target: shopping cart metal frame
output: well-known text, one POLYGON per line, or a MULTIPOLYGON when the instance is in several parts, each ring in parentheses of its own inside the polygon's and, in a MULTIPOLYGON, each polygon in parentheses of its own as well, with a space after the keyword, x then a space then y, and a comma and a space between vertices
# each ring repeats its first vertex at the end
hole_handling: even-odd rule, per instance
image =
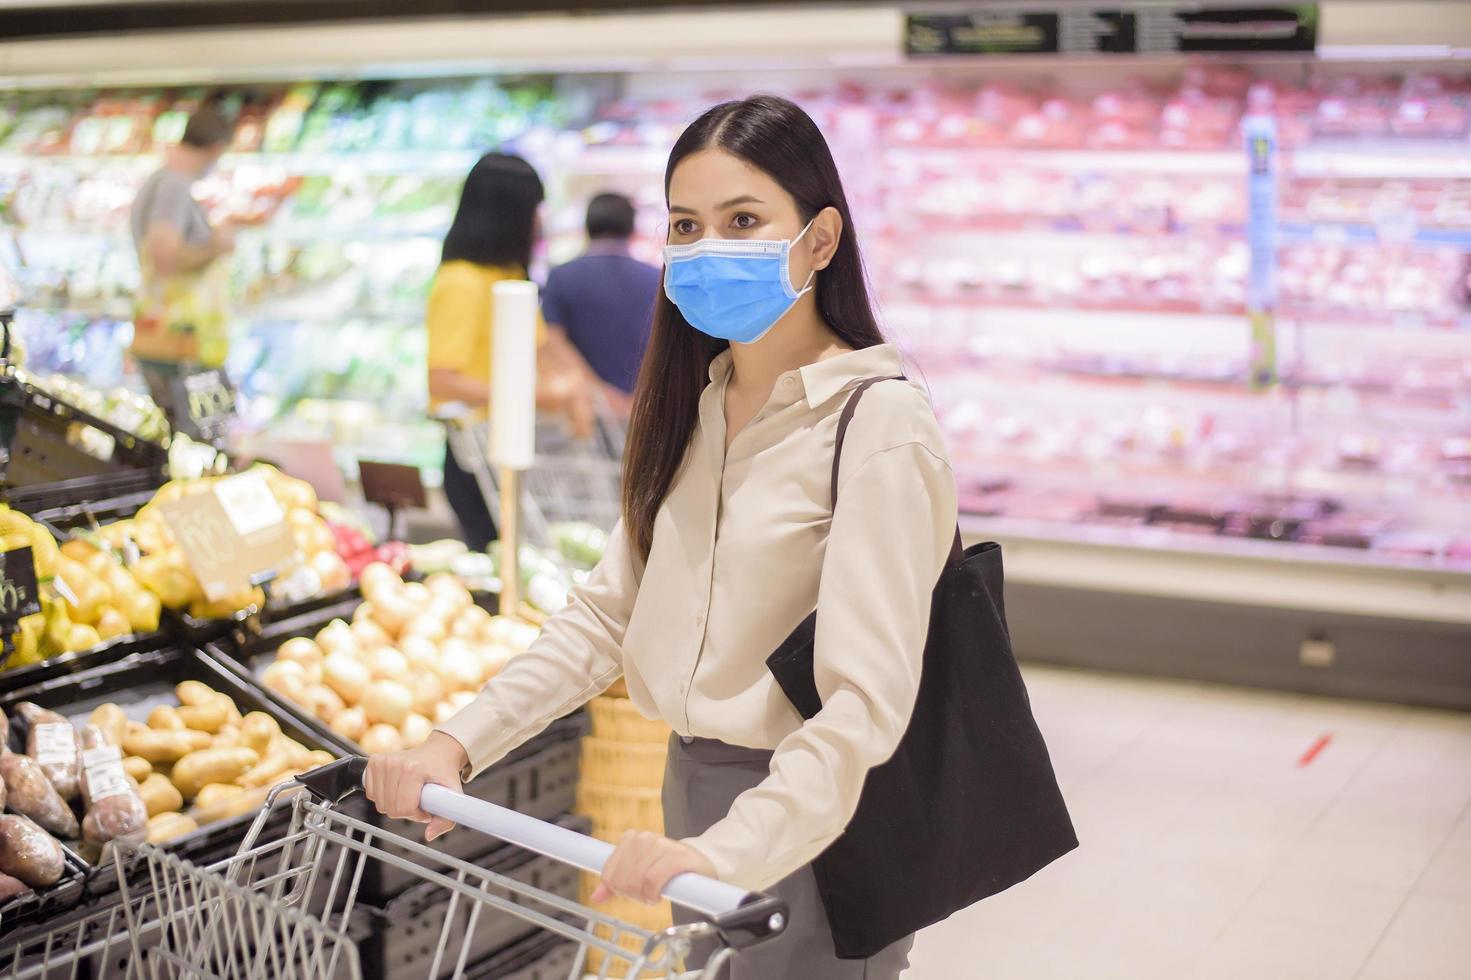
MULTIPOLYGON (((452 962, 454 980, 465 977, 477 925, 486 911, 504 913, 578 944, 569 978, 585 976, 591 950, 602 952, 597 978, 607 980, 619 963, 625 976, 678 975, 696 942, 716 946, 698 977, 711 980, 738 951, 782 932, 788 912, 781 900, 687 873, 675 878, 665 890, 665 898, 701 913, 701 921, 660 931, 643 929, 563 897, 443 853, 345 813, 339 805, 360 788, 367 760, 349 757, 275 788, 234 856, 203 869, 148 843, 114 842, 120 904, 29 941, 30 958, 0 956, 0 976, 39 980, 93 976, 90 965, 125 948, 129 953, 124 976, 200 980, 358 980, 363 976, 354 932, 359 926, 357 892, 367 860, 380 860, 446 890, 448 906, 428 977, 435 978, 452 962), (260 837, 274 809, 290 797, 291 821, 283 835, 261 843, 260 837), (457 953, 450 935, 464 925, 457 953)), ((584 870, 599 871, 612 845, 437 786, 425 786, 421 805, 427 811, 584 870)))

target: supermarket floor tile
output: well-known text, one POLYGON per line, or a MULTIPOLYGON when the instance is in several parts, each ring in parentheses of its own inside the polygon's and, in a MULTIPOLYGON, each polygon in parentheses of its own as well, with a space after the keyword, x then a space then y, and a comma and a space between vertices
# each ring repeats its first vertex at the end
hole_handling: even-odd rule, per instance
POLYGON ((1471 917, 1471 714, 1028 666, 1025 675, 1077 826, 1081 847, 1031 880, 927 930, 917 939, 906 980, 1078 980, 1272 977, 1311 980, 1450 980, 1463 977, 1471 955, 1471 934, 1458 925, 1471 917))

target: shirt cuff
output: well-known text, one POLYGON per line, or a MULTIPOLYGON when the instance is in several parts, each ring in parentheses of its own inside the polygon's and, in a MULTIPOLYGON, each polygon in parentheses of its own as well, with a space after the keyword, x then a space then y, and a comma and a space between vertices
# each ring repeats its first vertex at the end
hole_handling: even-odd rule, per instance
POLYGON ((461 774, 462 782, 467 782, 506 755, 515 746, 514 729, 506 724, 492 705, 476 700, 433 729, 454 738, 464 748, 468 762, 461 774))
POLYGON ((721 821, 697 837, 683 839, 679 842, 692 848, 708 859, 715 869, 718 880, 755 892, 765 891, 787 876, 779 870, 757 865, 737 842, 724 839, 730 835, 721 833, 721 821))

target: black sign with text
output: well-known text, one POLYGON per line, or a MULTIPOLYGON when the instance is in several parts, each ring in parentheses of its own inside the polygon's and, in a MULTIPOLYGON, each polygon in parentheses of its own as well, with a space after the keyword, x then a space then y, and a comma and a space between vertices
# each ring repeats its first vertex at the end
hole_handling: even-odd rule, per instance
POLYGON ((225 437, 230 420, 234 418, 236 410, 234 391, 224 369, 212 369, 179 378, 173 384, 176 412, 175 427, 186 435, 199 441, 214 442, 225 437))
POLYGON ((40 594, 32 548, 24 547, 0 554, 0 624, 11 625, 20 619, 41 612, 40 594))
POLYGON ((912 56, 1129 55, 1161 55, 1187 53, 1313 52, 1317 41, 1318 7, 1316 3, 1278 5, 1170 4, 1104 7, 1066 6, 1050 12, 1033 8, 987 8, 970 13, 914 13, 907 16, 905 52, 912 56))

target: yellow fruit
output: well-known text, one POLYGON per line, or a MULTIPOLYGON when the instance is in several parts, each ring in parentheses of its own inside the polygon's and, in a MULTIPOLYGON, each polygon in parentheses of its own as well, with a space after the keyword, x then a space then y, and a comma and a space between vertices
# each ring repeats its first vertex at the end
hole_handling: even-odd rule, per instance
POLYGON ((69 616, 75 622, 85 624, 95 624, 103 606, 107 603, 109 596, 107 590, 94 574, 81 564, 64 558, 59 564, 58 575, 65 583, 75 601, 71 598, 65 599, 69 616))
POLYGON ((160 599, 152 593, 140 588, 124 597, 120 605, 121 610, 125 616, 132 631, 136 633, 146 633, 158 630, 161 611, 160 599))
POLYGON ((121 607, 124 598, 142 590, 142 586, 125 567, 113 560, 109 564, 100 577, 109 591, 112 605, 121 607))
POLYGON ((90 625, 74 624, 70 629, 65 648, 69 651, 74 652, 88 650, 100 644, 102 639, 97 630, 90 625))
POLYGON ((128 619, 122 612, 112 606, 105 606, 100 613, 95 627, 100 639, 104 641, 127 635, 133 632, 132 628, 128 619))
POLYGON ((135 574, 140 583, 160 600, 163 606, 172 609, 181 609, 189 604, 197 585, 196 579, 188 569, 172 561, 168 553, 144 556, 134 567, 135 574))
POLYGON ((59 557, 59 550, 55 540, 45 527, 33 523, 28 531, 32 548, 38 577, 43 580, 54 576, 59 557))

